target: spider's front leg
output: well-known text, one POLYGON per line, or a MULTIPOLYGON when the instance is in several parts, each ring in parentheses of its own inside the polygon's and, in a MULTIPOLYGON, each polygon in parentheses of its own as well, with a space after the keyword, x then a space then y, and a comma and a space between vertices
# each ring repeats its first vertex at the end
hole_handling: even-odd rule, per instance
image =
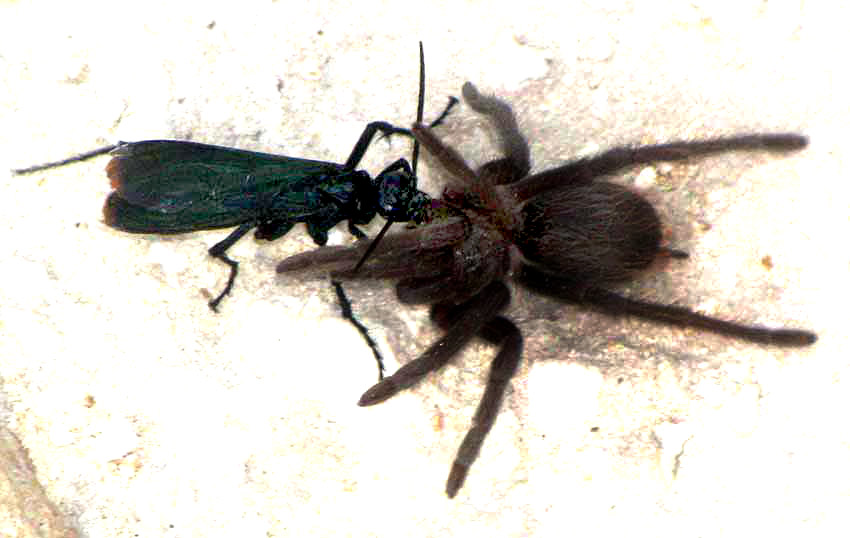
POLYGON ((451 263, 451 252, 449 248, 466 237, 467 232, 465 223, 456 219, 432 224, 425 227, 389 236, 380 243, 366 263, 357 272, 353 269, 368 247, 368 241, 362 241, 351 247, 336 246, 319 248, 286 258, 277 265, 277 272, 293 275, 311 275, 323 277, 328 275, 343 280, 417 277, 424 278, 441 275, 446 265, 451 263))

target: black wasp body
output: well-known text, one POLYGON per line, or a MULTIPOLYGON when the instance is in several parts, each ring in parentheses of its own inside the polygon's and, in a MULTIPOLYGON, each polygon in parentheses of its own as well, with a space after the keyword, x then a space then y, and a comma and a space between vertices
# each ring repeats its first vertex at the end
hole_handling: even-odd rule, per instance
MULTIPOLYGON (((402 157, 374 177, 357 168, 376 133, 411 135, 409 130, 395 127, 386 122, 376 121, 366 126, 346 161, 341 164, 176 140, 155 140, 119 143, 58 161, 12 171, 18 174, 27 174, 111 154, 106 170, 114 191, 108 196, 103 209, 105 223, 112 228, 131 233, 179 234, 212 229, 235 228, 228 236, 211 247, 207 253, 230 266, 230 273, 224 289, 208 303, 214 312, 232 289, 238 272, 238 262, 227 256, 227 250, 254 228, 256 238, 271 241, 283 237, 296 223, 304 223, 311 238, 320 246, 327 242, 329 229, 346 220, 350 233, 361 239, 366 235, 356 227, 369 223, 377 214, 392 222, 420 223, 431 216, 431 198, 417 189, 416 170, 419 143, 414 143, 412 166, 402 157)), ((382 361, 376 345, 363 325, 354 317, 350 303, 340 283, 334 282, 334 288, 343 314, 364 337, 379 364, 379 379, 383 374, 382 361)), ((424 104, 424 52, 420 42, 420 73, 417 121, 421 121, 424 104)), ((432 127, 440 124, 458 100, 452 96, 441 115, 431 123, 432 127)))
MULTIPOLYGON (((254 152, 187 141, 159 140, 121 143, 57 162, 14 171, 21 175, 92 158, 107 153, 113 156, 106 168, 113 189, 104 206, 104 221, 110 227, 130 233, 177 234, 196 231, 237 227, 227 237, 209 248, 210 255, 228 264, 231 270, 226 287, 209 303, 213 311, 231 290, 238 272, 238 264, 225 253, 234 243, 254 228, 256 238, 271 241, 282 237, 297 223, 304 223, 311 238, 319 245, 326 244, 329 229, 346 220, 351 233, 358 237, 365 236, 356 226, 368 224, 377 214, 391 221, 422 221, 429 208, 430 196, 417 190, 415 176, 407 160, 399 159, 373 178, 365 171, 356 169, 373 137, 379 132, 389 135, 403 131, 385 122, 371 122, 365 129, 345 164, 254 152)), ((434 124, 446 117, 444 113, 434 124)))

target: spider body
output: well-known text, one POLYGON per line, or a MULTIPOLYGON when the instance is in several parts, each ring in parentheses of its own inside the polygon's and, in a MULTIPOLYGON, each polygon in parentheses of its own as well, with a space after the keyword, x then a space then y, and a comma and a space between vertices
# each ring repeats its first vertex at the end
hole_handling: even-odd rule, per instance
POLYGON ((625 280, 649 266, 660 252, 662 237, 661 222, 655 210, 645 199, 620 185, 604 182, 595 182, 589 184, 555 191, 550 196, 538 195, 523 206, 522 232, 517 240, 520 251, 529 262, 585 283, 599 284, 625 280))
POLYGON ((753 134, 703 141, 688 141, 630 148, 618 148, 532 175, 528 146, 520 133, 511 108, 499 98, 481 96, 471 83, 463 86, 464 99, 471 108, 491 119, 498 132, 504 156, 473 171, 456 151, 441 142, 429 128, 416 124, 411 132, 450 174, 450 183, 440 202, 449 208, 449 217, 384 239, 358 269, 354 266, 369 245, 318 249, 286 259, 277 266, 280 273, 320 273, 340 279, 388 278, 397 280, 397 295, 402 302, 432 304, 432 317, 446 333, 420 356, 363 393, 359 405, 378 404, 443 366, 465 344, 476 335, 501 347, 490 369, 484 395, 450 471, 445 493, 451 498, 458 492, 496 417, 506 388, 517 368, 522 352, 522 335, 514 323, 499 314, 509 304, 508 278, 533 291, 565 302, 586 305, 610 315, 630 315, 679 326, 689 326, 755 342, 783 346, 805 346, 817 339, 810 331, 750 326, 706 316, 683 307, 633 300, 605 289, 605 284, 632 279, 660 256, 686 257, 684 253, 662 247, 661 220, 650 203, 629 188, 596 179, 635 164, 677 160, 735 150, 791 151, 806 146, 807 138, 796 134, 753 134))

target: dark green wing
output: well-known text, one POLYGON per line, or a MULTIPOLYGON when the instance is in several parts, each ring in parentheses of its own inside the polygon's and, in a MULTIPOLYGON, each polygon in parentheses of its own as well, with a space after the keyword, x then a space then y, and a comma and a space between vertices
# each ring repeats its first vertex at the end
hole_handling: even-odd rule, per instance
POLYGON ((104 208, 106 223, 120 230, 147 233, 179 233, 197 230, 230 227, 256 219, 271 208, 275 211, 275 218, 297 222, 304 220, 327 204, 316 189, 329 181, 345 183, 347 175, 339 164, 248 151, 183 141, 144 141, 120 145, 113 153, 113 158, 107 166, 107 174, 115 191, 109 197, 104 208))

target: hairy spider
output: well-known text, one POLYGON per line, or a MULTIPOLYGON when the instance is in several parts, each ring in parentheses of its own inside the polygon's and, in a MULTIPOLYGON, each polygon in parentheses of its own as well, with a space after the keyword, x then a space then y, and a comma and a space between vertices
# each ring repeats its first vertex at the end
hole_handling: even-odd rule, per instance
POLYGON ((608 284, 632 279, 660 256, 687 257, 684 252, 663 248, 660 218, 650 203, 627 187, 594 179, 639 163, 683 160, 691 157, 738 150, 790 151, 806 147, 807 138, 797 134, 751 134, 701 141, 686 141, 637 147, 620 147, 529 176, 530 152, 509 105, 494 97, 482 96, 470 82, 463 86, 464 101, 474 110, 489 117, 498 132, 504 156, 473 171, 456 151, 442 143, 429 128, 416 123, 411 132, 455 179, 439 201, 448 208, 450 216, 417 229, 387 237, 359 269, 354 266, 369 245, 361 243, 351 247, 327 247, 291 257, 278 264, 278 273, 317 272, 338 279, 397 279, 397 294, 402 303, 433 303, 432 316, 446 333, 422 355, 366 391, 358 403, 362 406, 380 403, 445 365, 456 352, 476 335, 501 346, 490 370, 484 395, 452 466, 445 489, 449 498, 456 495, 496 418, 507 385, 517 369, 522 350, 522 335, 514 323, 499 314, 509 303, 509 290, 503 282, 509 275, 517 283, 540 294, 566 302, 590 306, 610 315, 629 315, 677 326, 692 327, 754 342, 782 346, 804 346, 814 343, 817 335, 805 330, 751 326, 709 317, 683 307, 629 299, 605 289, 608 284))

